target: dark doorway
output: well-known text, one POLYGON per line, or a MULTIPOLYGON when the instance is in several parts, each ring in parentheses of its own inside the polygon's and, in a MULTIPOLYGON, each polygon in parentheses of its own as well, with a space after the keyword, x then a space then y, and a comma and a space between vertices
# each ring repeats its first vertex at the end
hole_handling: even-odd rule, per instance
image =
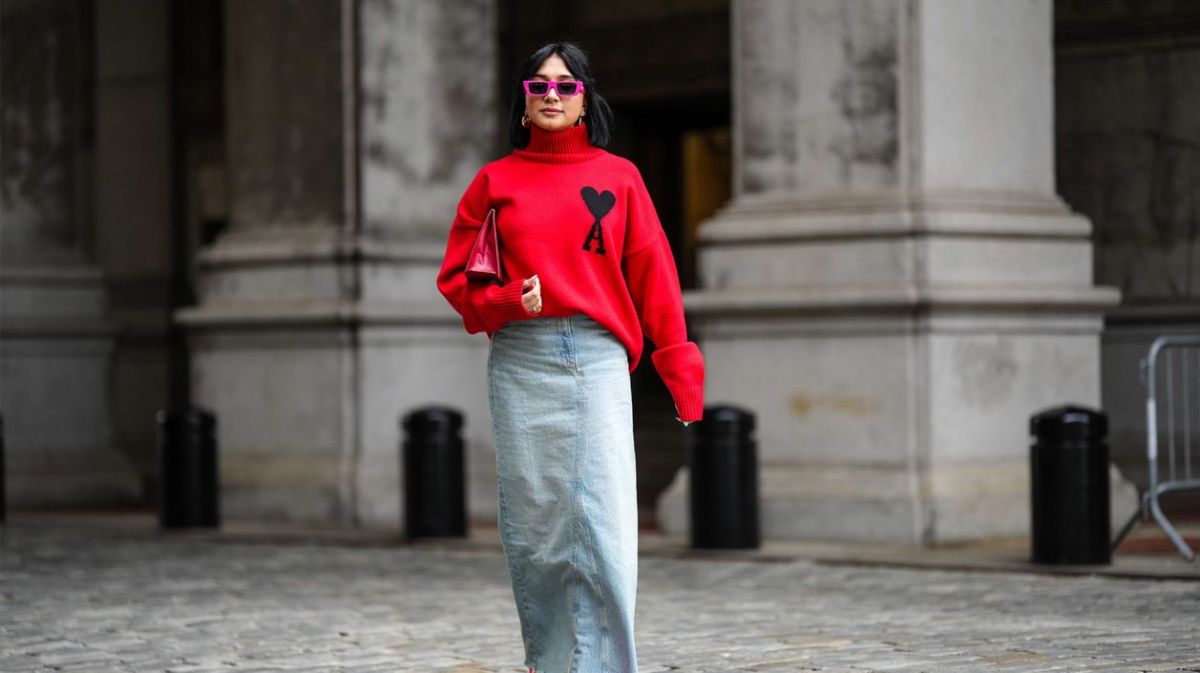
MULTIPOLYGON (((694 97, 640 104, 627 103, 613 107, 618 121, 611 151, 633 160, 641 172, 670 243, 684 292, 696 287, 696 226, 730 197, 729 96, 725 96, 694 97)), ((655 524, 653 515, 658 497, 669 485, 680 466, 687 462, 685 435, 674 418, 674 403, 650 359, 651 344, 647 342, 642 362, 632 376, 635 413, 635 434, 638 451, 639 498, 643 521, 648 527, 655 524)), ((689 339, 697 338, 689 324, 689 339)))

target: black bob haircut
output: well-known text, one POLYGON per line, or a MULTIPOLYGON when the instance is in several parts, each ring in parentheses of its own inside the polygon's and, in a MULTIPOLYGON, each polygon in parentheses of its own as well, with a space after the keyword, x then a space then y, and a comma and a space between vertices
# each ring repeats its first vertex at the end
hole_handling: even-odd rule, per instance
POLYGON ((530 140, 530 130, 521 124, 521 119, 525 112, 525 92, 522 84, 524 80, 532 79, 546 59, 555 54, 559 55, 572 75, 584 84, 584 99, 586 111, 583 121, 588 130, 589 140, 592 145, 604 148, 610 142, 613 112, 606 100, 599 94, 586 53, 573 42, 554 42, 545 45, 533 52, 518 69, 511 84, 511 103, 509 137, 512 147, 518 149, 526 147, 530 140))

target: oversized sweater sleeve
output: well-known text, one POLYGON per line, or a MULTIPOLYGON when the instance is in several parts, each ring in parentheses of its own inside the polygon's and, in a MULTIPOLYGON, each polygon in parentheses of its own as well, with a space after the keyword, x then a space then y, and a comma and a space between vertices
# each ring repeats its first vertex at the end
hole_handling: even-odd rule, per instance
POLYGON ((689 422, 701 420, 703 412, 704 361, 697 344, 687 339, 681 289, 676 266, 669 244, 639 172, 628 199, 627 238, 622 264, 627 285, 644 331, 655 347, 651 357, 655 368, 671 393, 681 421, 689 422))
POLYGON ((494 282, 470 281, 465 274, 466 265, 488 209, 487 174, 481 169, 461 197, 449 234, 443 262, 437 278, 438 289, 455 310, 461 315, 466 331, 473 334, 483 331, 493 332, 509 321, 536 317, 525 309, 521 299, 524 278, 510 278, 508 283, 502 286, 494 282))

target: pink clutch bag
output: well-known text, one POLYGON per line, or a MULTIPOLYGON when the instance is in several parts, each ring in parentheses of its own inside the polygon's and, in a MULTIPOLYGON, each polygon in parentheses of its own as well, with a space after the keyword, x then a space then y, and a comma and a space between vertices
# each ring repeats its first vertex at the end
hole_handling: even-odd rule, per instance
POLYGON ((507 283, 500 254, 498 231, 496 225, 496 208, 491 208, 486 216, 466 265, 465 272, 469 279, 492 281, 502 284, 507 283))

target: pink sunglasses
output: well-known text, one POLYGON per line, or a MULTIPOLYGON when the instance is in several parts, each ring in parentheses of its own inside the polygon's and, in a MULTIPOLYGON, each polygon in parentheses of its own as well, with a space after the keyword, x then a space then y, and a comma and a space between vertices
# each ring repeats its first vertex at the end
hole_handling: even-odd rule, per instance
POLYGON ((524 80, 523 83, 525 91, 528 95, 537 96, 543 96, 547 94, 550 88, 554 88, 557 94, 561 97, 571 97, 583 93, 584 87, 583 82, 573 81, 559 81, 555 82, 542 80, 524 80))

